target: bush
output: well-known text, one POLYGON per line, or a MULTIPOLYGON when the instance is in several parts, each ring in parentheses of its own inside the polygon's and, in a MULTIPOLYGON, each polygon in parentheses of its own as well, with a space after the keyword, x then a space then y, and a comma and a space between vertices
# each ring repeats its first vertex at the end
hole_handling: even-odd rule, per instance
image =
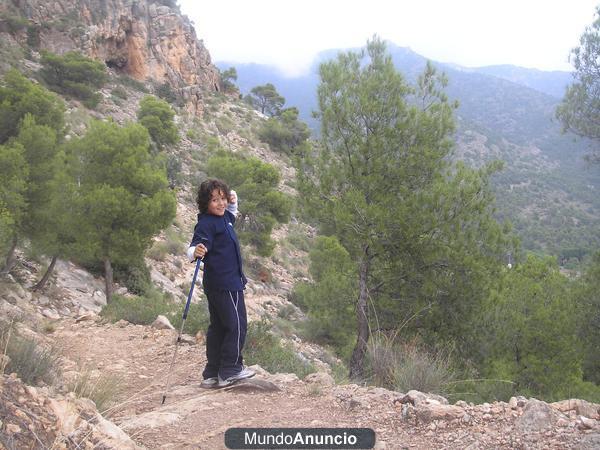
POLYGON ((28 26, 28 20, 20 15, 13 15, 8 11, 2 11, 0 14, 0 23, 7 28, 7 31, 11 34, 15 34, 24 29, 28 26))
MULTIPOLYGON (((111 322, 116 322, 122 319, 134 324, 147 325, 152 324, 158 315, 163 315, 168 318, 172 325, 177 329, 181 326, 182 319, 182 315, 185 305, 185 299, 178 303, 170 302, 164 294, 154 290, 141 297, 128 298, 120 295, 114 295, 110 304, 103 308, 101 315, 111 322)), ((191 303, 183 332, 194 335, 198 332, 206 328, 208 324, 208 314, 206 302, 191 303)))
POLYGON ((235 127, 235 124, 232 119, 229 118, 225 116, 220 116, 215 120, 215 124, 217 128, 222 135, 225 135, 232 131, 235 127))
POLYGON ((253 322, 249 324, 246 340, 244 353, 246 361, 250 364, 258 364, 265 369, 272 373, 295 373, 299 378, 303 378, 307 375, 316 371, 314 367, 310 362, 303 360, 296 354, 292 348, 282 345, 279 339, 269 332, 270 324, 264 320, 258 322, 253 322))
POLYGON ((150 271, 142 258, 125 266, 117 264, 113 267, 114 271, 114 277, 115 281, 122 283, 126 286, 129 292, 138 295, 142 295, 152 290, 152 285, 150 271))
POLYGON ((147 93, 149 92, 148 89, 145 84, 126 75, 122 75, 120 76, 119 76, 118 80, 122 85, 130 87, 140 92, 147 93))
POLYGON ((169 82, 165 82, 156 88, 156 95, 160 98, 168 102, 169 103, 174 104, 177 102, 178 98, 176 93, 171 86, 169 82))
POLYGON ((111 90, 111 94, 118 98, 125 100, 127 100, 128 96, 126 91, 123 87, 119 86, 116 87, 111 90))
POLYGON ((219 153, 210 158, 207 165, 206 172, 215 177, 225 180, 231 188, 237 191, 242 205, 240 209, 240 217, 236 223, 241 241, 250 243, 256 247, 258 253, 263 256, 270 256, 276 243, 270 237, 272 229, 277 222, 286 223, 289 219, 291 211, 291 199, 277 190, 280 178, 278 170, 270 164, 265 163, 254 157, 244 158, 234 154, 219 153))
POLYGON ((147 256, 157 261, 164 261, 166 258, 166 256, 169 252, 167 243, 163 241, 155 241, 152 246, 147 252, 147 256))
POLYGON ((54 348, 47 348, 37 344, 34 340, 17 335, 14 330, 12 324, 0 323, 0 344, 2 349, 7 349, 5 354, 9 357, 9 361, 4 369, 4 373, 17 373, 18 377, 26 384, 32 385, 51 384, 54 380, 59 371, 58 367, 59 355, 58 351, 54 348))
POLYGON ((174 117, 175 113, 167 102, 152 96, 145 96, 141 101, 137 116, 140 124, 146 128, 154 142, 160 147, 170 144, 176 144, 179 140, 179 136, 177 128, 174 121, 174 117))
POLYGON ((61 56, 47 52, 43 52, 41 62, 43 67, 39 72, 43 79, 51 89, 63 94, 68 95, 83 101, 86 106, 90 108, 96 107, 102 97, 96 91, 104 85, 108 78, 106 71, 106 66, 101 62, 88 58, 77 52, 68 52, 61 56))
POLYGON ((369 342, 368 349, 368 359, 373 380, 376 385, 402 392, 406 392, 413 389, 421 391, 444 395, 448 390, 449 383, 454 379, 455 374, 451 366, 450 351, 444 349, 428 351, 413 340, 405 343, 396 343, 394 338, 389 337, 382 333, 375 333, 369 342))
POLYGON ((102 414, 115 403, 115 399, 123 390, 123 379, 111 374, 101 374, 94 376, 90 368, 79 373, 79 375, 67 385, 68 392, 72 392, 78 397, 88 398, 94 402, 98 411, 102 414))
POLYGON ((264 142, 268 143, 273 150, 279 151, 288 155, 301 155, 306 153, 308 149, 307 141, 310 136, 310 131, 307 125, 303 122, 298 120, 299 111, 295 108, 289 108, 284 110, 278 115, 270 118, 264 122, 259 131, 259 138, 264 142))

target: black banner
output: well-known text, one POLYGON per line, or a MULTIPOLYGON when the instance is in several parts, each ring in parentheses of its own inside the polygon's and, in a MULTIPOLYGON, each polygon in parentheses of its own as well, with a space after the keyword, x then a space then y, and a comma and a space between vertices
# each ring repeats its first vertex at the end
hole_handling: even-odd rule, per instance
POLYGON ((225 446, 230 449, 372 449, 375 444, 375 432, 368 428, 230 428, 225 433, 225 446))

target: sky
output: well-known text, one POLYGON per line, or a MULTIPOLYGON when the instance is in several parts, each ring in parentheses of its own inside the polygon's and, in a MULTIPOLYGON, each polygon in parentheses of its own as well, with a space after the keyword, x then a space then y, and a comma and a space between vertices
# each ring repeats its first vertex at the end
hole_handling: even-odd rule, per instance
POLYGON ((544 70, 573 70, 568 61, 570 50, 578 45, 580 36, 595 18, 595 9, 600 0, 377 0, 306 0, 300 1, 278 0, 179 0, 181 11, 194 22, 197 36, 210 52, 213 62, 247 63, 252 62, 278 66, 284 74, 291 76, 305 73, 317 52, 328 49, 363 47, 374 34, 401 47, 409 47, 417 53, 435 61, 457 64, 468 67, 502 64, 508 64, 544 70))

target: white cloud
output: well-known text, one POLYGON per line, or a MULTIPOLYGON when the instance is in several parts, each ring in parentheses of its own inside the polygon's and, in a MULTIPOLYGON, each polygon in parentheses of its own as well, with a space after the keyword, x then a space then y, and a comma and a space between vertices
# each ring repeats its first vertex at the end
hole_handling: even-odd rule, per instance
POLYGON ((498 1, 474 0, 415 0, 410 2, 398 0, 305 0, 301 2, 266 0, 230 0, 226 2, 199 2, 192 0, 180 0, 182 12, 195 22, 197 35, 205 43, 214 61, 253 62, 276 65, 289 74, 305 71, 315 54, 324 49, 363 46, 373 33, 400 46, 405 46, 433 60, 456 63, 466 66, 478 66, 494 64, 511 64, 548 70, 570 70, 568 59, 570 50, 577 45, 581 33, 594 20, 596 0, 508 0, 498 1))

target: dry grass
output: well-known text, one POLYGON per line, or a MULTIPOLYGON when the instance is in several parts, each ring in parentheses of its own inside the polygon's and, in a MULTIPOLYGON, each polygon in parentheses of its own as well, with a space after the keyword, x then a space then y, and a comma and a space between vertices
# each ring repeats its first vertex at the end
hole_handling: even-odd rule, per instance
POLYGON ((368 354, 371 367, 373 380, 376 385, 402 392, 406 392, 412 389, 444 395, 447 391, 449 384, 456 377, 451 365, 451 351, 447 349, 426 349, 415 340, 404 342, 398 342, 396 336, 390 337, 382 333, 376 333, 370 341, 368 350, 368 354))

